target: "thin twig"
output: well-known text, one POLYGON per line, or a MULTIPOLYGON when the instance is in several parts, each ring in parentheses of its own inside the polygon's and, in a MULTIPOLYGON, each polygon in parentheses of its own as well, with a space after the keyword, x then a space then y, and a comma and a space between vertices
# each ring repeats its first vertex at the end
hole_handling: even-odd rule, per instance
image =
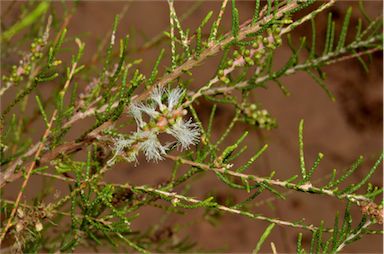
POLYGON ((300 191, 326 195, 340 199, 346 199, 358 205, 363 201, 368 202, 372 202, 371 200, 362 195, 348 194, 343 194, 339 195, 331 190, 315 187, 308 183, 304 184, 296 184, 285 181, 278 180, 274 180, 253 175, 245 174, 232 171, 225 168, 218 168, 212 167, 206 164, 195 162, 176 156, 166 155, 167 158, 177 161, 183 164, 189 165, 195 167, 208 171, 212 171, 218 173, 230 175, 236 177, 243 179, 252 180, 258 183, 264 183, 289 189, 300 191))
MULTIPOLYGON (((12 225, 12 221, 16 213, 18 206, 23 194, 31 175, 32 171, 34 168, 36 164, 36 159, 39 158, 45 143, 44 142, 50 133, 54 121, 55 121, 58 110, 56 109, 53 113, 48 126, 42 138, 40 143, 37 148, 37 150, 34 156, 35 159, 32 161, 26 172, 24 180, 21 186, 20 190, 16 199, 15 204, 8 219, 5 227, 4 227, 2 232, 0 236, 0 244, 1 244, 8 230, 11 226, 12 225)), ((68 88, 71 80, 74 74, 77 67, 77 62, 74 62, 65 84, 62 90, 64 95, 68 88)))

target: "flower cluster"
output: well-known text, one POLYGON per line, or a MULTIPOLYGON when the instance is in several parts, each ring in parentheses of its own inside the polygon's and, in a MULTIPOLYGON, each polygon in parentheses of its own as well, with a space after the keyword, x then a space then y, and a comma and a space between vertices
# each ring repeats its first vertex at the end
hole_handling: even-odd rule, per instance
POLYGON ((282 44, 281 32, 283 27, 293 22, 289 17, 285 17, 277 22, 270 27, 266 29, 266 35, 261 35, 256 36, 253 42, 250 47, 242 46, 238 46, 238 49, 233 51, 232 58, 221 64, 220 68, 217 73, 218 79, 228 85, 231 81, 229 77, 228 79, 228 74, 232 72, 235 68, 243 66, 252 66, 256 65, 260 69, 261 66, 265 65, 266 59, 270 53, 282 44))
POLYGON ((255 126, 261 129, 264 129, 269 130, 277 127, 277 123, 275 119, 269 114, 267 110, 263 109, 260 109, 259 105, 253 104, 246 104, 243 109, 244 116, 243 121, 247 123, 255 126))
POLYGON ((32 208, 23 207, 19 207, 16 212, 15 221, 15 226, 13 232, 13 236, 15 237, 15 241, 12 247, 12 253, 22 253, 22 249, 26 243, 27 243, 37 234, 43 230, 43 225, 41 221, 45 219, 51 219, 53 215, 52 214, 47 207, 41 206, 36 207, 32 208))
MULTIPOLYGON (((49 19, 47 27, 45 31, 41 37, 35 38, 33 42, 30 47, 30 52, 23 55, 23 58, 19 61, 19 65, 13 65, 11 73, 9 76, 2 76, 2 81, 9 83, 17 83, 23 80, 24 77, 29 75, 31 71, 33 64, 43 57, 43 52, 48 42, 51 19, 49 19)), ((59 65, 59 61, 54 64, 59 65)))
POLYGON ((130 105, 129 112, 133 117, 137 124, 137 131, 133 133, 127 139, 121 136, 115 139, 113 148, 115 153, 112 159, 110 159, 109 164, 113 163, 119 155, 128 161, 135 161, 139 152, 142 151, 148 161, 155 161, 162 160, 167 150, 171 147, 172 143, 162 144, 159 139, 159 134, 164 133, 171 135, 176 139, 176 144, 181 150, 189 148, 189 146, 198 143, 200 133, 197 124, 192 122, 192 119, 184 120, 183 118, 188 112, 180 106, 183 96, 184 90, 179 88, 173 89, 168 91, 157 86, 151 93, 149 99, 145 102, 135 102, 130 105))

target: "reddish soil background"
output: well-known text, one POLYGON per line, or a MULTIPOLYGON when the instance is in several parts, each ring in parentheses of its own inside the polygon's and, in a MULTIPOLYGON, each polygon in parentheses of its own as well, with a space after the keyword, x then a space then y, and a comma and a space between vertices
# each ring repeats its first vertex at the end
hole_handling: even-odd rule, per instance
MULTIPOLYGON (((266 143, 270 145, 268 151, 249 169, 248 173, 266 176, 272 170, 276 170, 277 177, 283 179, 299 172, 297 134, 299 119, 305 119, 305 127, 304 138, 307 164, 315 160, 317 153, 321 151, 325 156, 314 177, 321 184, 334 167, 340 170, 349 166, 360 155, 364 155, 366 159, 363 165, 352 178, 351 182, 360 180, 372 165, 382 149, 382 52, 374 54, 369 73, 365 73, 357 60, 339 63, 325 68, 328 75, 327 84, 336 96, 337 102, 332 102, 313 80, 307 74, 299 73, 282 79, 292 94, 288 97, 284 96, 275 84, 268 84, 268 89, 257 89, 253 94, 255 102, 261 102, 278 120, 279 128, 269 131, 252 131, 245 142, 249 149, 243 157, 235 163, 239 165, 252 155, 254 151, 266 143)), ((70 35, 79 36, 86 44, 85 59, 91 59, 99 43, 110 30, 115 15, 121 12, 124 6, 129 5, 127 13, 120 22, 117 37, 131 33, 131 46, 139 46, 149 38, 155 36, 168 27, 169 21, 167 3, 147 1, 129 3, 125 2, 99 2, 85 1, 79 3, 77 12, 72 18, 68 26, 70 35)), ((181 235, 188 235, 201 250, 236 253, 249 252, 254 248, 261 234, 268 224, 233 215, 224 214, 215 225, 201 218, 203 214, 202 210, 196 209, 186 216, 172 215, 166 219, 164 227, 178 223, 191 225, 187 227, 182 226, 181 235)), ((322 219, 327 227, 332 227, 336 209, 343 212, 344 202, 326 197, 296 193, 287 194, 287 201, 274 200, 269 194, 265 193, 255 200, 255 212, 288 220, 299 220, 305 217, 307 223, 319 224, 322 219)), ((158 183, 169 177, 172 162, 165 161, 158 164, 146 163, 142 157, 137 167, 123 163, 107 175, 107 180, 115 183, 150 184, 158 183)), ((188 195, 201 198, 213 194, 223 199, 231 198, 239 202, 244 198, 244 194, 228 189, 211 173, 195 179, 188 195)), ((295 251, 296 241, 298 232, 304 232, 304 244, 309 245, 311 235, 307 232, 277 226, 265 243, 262 251, 271 252, 269 242, 274 241, 278 252, 290 253, 295 251)), ((378 235, 371 235, 345 248, 345 252, 356 253, 382 253, 382 237, 378 235)), ((193 86, 197 88, 213 76, 219 58, 215 57, 193 71, 194 77, 193 86)), ((183 27, 189 27, 193 31, 209 10, 218 11, 221 2, 205 2, 183 23, 183 27)), ((156 208, 145 208, 140 211, 141 218, 134 222, 133 229, 144 229, 159 221, 164 212, 156 208)), ((223 132, 234 113, 231 108, 219 106, 214 124, 214 138, 223 132)), ((160 48, 153 48, 133 55, 129 58, 142 58, 144 63, 140 68, 145 74, 149 74, 160 48)), ((343 1, 336 4, 331 10, 341 23, 347 6, 351 5, 358 14, 357 1, 343 1)), ((240 1, 238 4, 240 16, 243 21, 253 15, 254 1, 240 1)), ((317 22, 318 46, 320 52, 326 27, 326 15, 320 15, 317 22)), ((366 1, 365 5, 368 12, 374 16, 382 15, 382 1, 366 1)), ((275 61, 276 66, 284 65, 290 55, 290 50, 284 44, 278 51, 275 61)), ((205 123, 210 111, 210 104, 203 101, 196 107, 205 123)), ((226 141, 228 145, 238 138, 248 127, 239 124, 226 141)), ((92 120, 87 120, 77 129, 68 134, 68 139, 76 137, 89 126, 92 120)), ((29 187, 27 198, 38 192, 38 187, 42 180, 35 177, 29 187)), ((297 37, 311 34, 310 24, 306 24, 295 31, 293 35, 297 37)), ((195 2, 176 2, 176 9, 179 14, 185 12, 195 2)), ((14 183, 4 194, 4 198, 12 198, 20 187, 14 183)), ((375 185, 382 186, 382 170, 379 170, 372 180, 375 185)), ((37 123, 31 131, 37 138, 41 135, 41 123, 37 123)), ((230 28, 229 8, 223 23, 226 29, 230 28)), ((17 8, 13 8, 7 18, 11 22, 18 12, 17 8)), ((3 11, 9 6, 9 2, 1 2, 3 11)), ((78 247, 78 252, 91 252, 92 250, 78 247)), ((42 93, 47 95, 54 91, 48 87, 42 93)), ((357 219, 361 212, 356 208, 353 212, 357 219)), ((357 23, 357 15, 353 14, 352 24, 357 23)), ((8 105, 8 100, 4 99, 1 105, 8 105)), ((59 13, 62 7, 56 3, 59 13)), ((58 191, 63 191, 62 187, 58 186, 58 191)), ((161 47, 168 47, 164 42, 161 47)), ((108 251, 102 248, 98 251, 108 251)))

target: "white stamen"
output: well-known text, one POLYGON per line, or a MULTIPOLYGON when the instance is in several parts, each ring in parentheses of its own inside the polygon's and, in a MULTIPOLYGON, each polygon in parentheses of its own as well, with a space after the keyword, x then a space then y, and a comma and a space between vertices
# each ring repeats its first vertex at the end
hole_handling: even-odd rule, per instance
POLYGON ((175 89, 174 89, 169 92, 168 93, 168 109, 170 110, 174 109, 174 108, 178 103, 184 91, 183 89, 177 88, 175 89))
POLYGON ((167 133, 168 133, 175 137, 178 141, 180 143, 181 149, 186 149, 191 145, 196 144, 199 138, 199 131, 198 126, 197 124, 192 122, 192 118, 185 122, 181 119, 178 119, 175 124, 172 125, 170 129, 168 129, 167 133))

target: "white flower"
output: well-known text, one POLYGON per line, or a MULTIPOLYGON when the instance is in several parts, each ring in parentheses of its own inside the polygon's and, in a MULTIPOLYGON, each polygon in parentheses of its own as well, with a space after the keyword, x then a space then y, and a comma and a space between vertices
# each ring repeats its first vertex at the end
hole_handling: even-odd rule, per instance
POLYGON ((138 104, 136 103, 132 103, 130 106, 130 111, 136 122, 139 128, 142 128, 145 124, 142 117, 142 111, 138 104))
POLYGON ((175 108, 179 101, 184 91, 184 90, 180 88, 176 88, 166 92, 164 88, 159 87, 155 87, 151 93, 150 98, 154 101, 156 102, 159 107, 160 111, 162 111, 167 107, 163 104, 162 99, 163 95, 166 93, 168 97, 167 101, 168 103, 168 110, 171 110, 175 108))
MULTIPOLYGON (((159 116, 160 114, 156 109, 155 105, 152 104, 146 105, 142 103, 138 103, 135 105, 137 105, 135 110, 138 110, 144 113, 145 113, 152 118, 155 118, 159 116)), ((132 110, 131 113, 133 114, 132 110)))
POLYGON ((157 137, 156 133, 149 131, 145 131, 147 132, 144 132, 146 136, 146 140, 140 143, 139 145, 139 149, 143 151, 147 159, 148 160, 152 160, 156 161, 161 160, 163 159, 162 155, 166 154, 166 152, 167 148, 161 144, 157 137))
POLYGON ((175 89, 174 89, 169 92, 168 93, 168 110, 172 110, 178 103, 184 91, 183 89, 177 88, 175 89))
POLYGON ((134 142, 134 139, 125 139, 124 137, 120 136, 118 137, 120 138, 115 138, 114 141, 114 145, 113 150, 114 148, 114 154, 112 158, 106 163, 109 165, 113 165, 116 160, 117 156, 121 156, 126 160, 129 162, 136 161, 137 159, 137 155, 138 151, 131 151, 133 152, 129 153, 129 156, 126 156, 125 149, 131 147, 134 142))
POLYGON ((117 157, 117 156, 121 155, 124 150, 129 144, 128 140, 125 139, 120 136, 119 138, 115 139, 114 140, 114 148, 113 146, 114 152, 115 152, 113 157, 107 162, 108 165, 112 165, 117 157))
POLYGON ((188 148, 189 146, 197 143, 199 139, 199 131, 198 126, 197 124, 192 122, 192 119, 187 120, 189 121, 184 121, 184 120, 180 118, 167 130, 167 134, 168 133, 175 137, 178 141, 180 145, 182 150, 188 148))
POLYGON ((169 144, 164 145, 159 142, 158 135, 165 132, 173 136, 177 141, 177 145, 181 150, 186 149, 191 145, 198 143, 200 132, 197 124, 192 122, 192 118, 185 122, 182 118, 187 112, 179 106, 180 101, 185 90, 178 88, 168 91, 160 87, 156 87, 150 94, 150 99, 146 102, 132 103, 129 108, 130 113, 137 123, 137 131, 131 134, 129 139, 120 138, 115 140, 115 145, 114 149, 115 153, 113 157, 108 163, 113 163, 118 155, 129 161, 134 161, 141 150, 148 161, 152 160, 155 161, 162 160, 168 149, 169 151, 169 144), (163 105, 163 96, 167 95, 167 105, 163 105), (143 119, 143 113, 149 117, 148 122, 143 119))
POLYGON ((150 96, 152 100, 156 102, 158 105, 160 110, 163 111, 165 109, 165 105, 163 105, 162 101, 162 97, 164 93, 164 89, 160 87, 155 87, 151 93, 151 96, 150 96))

